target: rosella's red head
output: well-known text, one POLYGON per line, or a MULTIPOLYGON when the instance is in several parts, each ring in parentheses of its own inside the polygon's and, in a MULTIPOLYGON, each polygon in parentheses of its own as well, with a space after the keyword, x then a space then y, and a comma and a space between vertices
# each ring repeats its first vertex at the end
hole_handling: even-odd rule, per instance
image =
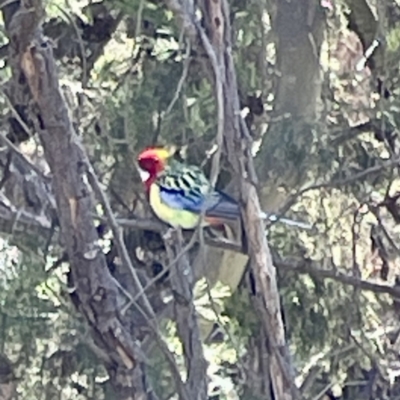
POLYGON ((172 149, 162 148, 148 148, 140 153, 137 160, 140 170, 141 177, 147 189, 149 189, 151 185, 157 177, 159 173, 164 170, 169 158, 173 153, 172 149))

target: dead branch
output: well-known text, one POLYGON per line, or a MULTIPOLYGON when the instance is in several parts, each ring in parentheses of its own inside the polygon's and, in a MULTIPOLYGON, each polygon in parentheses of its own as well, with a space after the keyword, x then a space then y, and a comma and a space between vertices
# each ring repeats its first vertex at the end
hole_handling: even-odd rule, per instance
POLYGON ((119 399, 157 399, 145 378, 144 369, 144 362, 137 344, 132 340, 132 334, 122 320, 119 312, 117 298, 118 290, 111 276, 101 249, 97 242, 98 236, 92 219, 93 201, 90 190, 86 182, 85 153, 74 131, 68 110, 60 89, 51 43, 41 34, 38 15, 42 13, 42 5, 39 0, 33 2, 26 0, 21 3, 10 24, 8 33, 13 50, 13 74, 24 74, 28 83, 31 95, 41 115, 41 121, 35 121, 44 150, 45 156, 53 175, 53 190, 55 195, 59 220, 75 286, 75 294, 79 301, 79 307, 92 330, 98 346, 108 353, 111 361, 107 366, 113 385, 119 399), (24 24, 20 23, 23 18, 24 24))
POLYGON ((223 56, 218 57, 225 62, 224 68, 225 74, 224 88, 225 112, 225 142, 229 160, 235 172, 241 177, 240 184, 240 196, 243 206, 243 217, 251 263, 255 278, 255 289, 260 313, 265 333, 268 339, 270 355, 269 370, 273 389, 275 397, 283 400, 297 398, 297 393, 291 373, 290 362, 286 356, 286 342, 281 313, 279 296, 276 279, 276 271, 265 235, 263 222, 260 218, 261 210, 259 199, 254 184, 257 180, 251 153, 252 143, 245 124, 240 115, 239 100, 235 69, 231 51, 232 47, 229 8, 227 0, 220 0, 220 6, 222 11, 225 28, 223 56))
MULTIPOLYGON (((201 8, 205 11, 205 21, 208 35, 204 32, 203 28, 197 24, 194 13, 190 13, 190 8, 187 4, 172 0, 166 0, 166 4, 174 13, 194 45, 200 41, 210 60, 213 70, 219 111, 223 111, 223 118, 219 118, 219 125, 223 122, 224 142, 229 160, 236 175, 241 176, 241 199, 244 205, 244 221, 249 243, 249 250, 256 279, 256 290, 265 331, 271 346, 270 373, 276 398, 284 400, 294 398, 292 389, 293 383, 289 368, 283 361, 284 349, 286 345, 276 281, 275 270, 265 236, 263 224, 259 217, 261 210, 257 194, 253 185, 249 184, 247 178, 252 182, 257 182, 251 155, 251 148, 252 144, 245 123, 241 120, 238 93, 235 70, 232 56, 231 29, 229 19, 229 4, 224 0, 205 0, 201 8), (223 101, 220 100, 221 94, 218 88, 222 88, 223 101)), ((217 142, 222 143, 221 139, 217 137, 217 142)))

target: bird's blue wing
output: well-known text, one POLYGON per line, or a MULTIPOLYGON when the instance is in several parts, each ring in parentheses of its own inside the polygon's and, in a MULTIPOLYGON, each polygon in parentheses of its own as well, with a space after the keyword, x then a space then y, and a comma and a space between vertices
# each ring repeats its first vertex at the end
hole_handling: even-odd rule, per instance
POLYGON ((160 188, 160 194, 161 200, 171 208, 187 210, 199 214, 204 211, 206 216, 217 218, 227 219, 237 218, 240 212, 237 202, 223 193, 213 190, 209 182, 201 170, 196 167, 182 166, 178 169, 168 169, 164 175, 160 177, 157 183, 160 188))
POLYGON ((160 193, 161 201, 165 204, 172 208, 178 209, 182 209, 193 212, 200 213, 204 204, 204 196, 200 194, 194 193, 189 193, 180 189, 176 189, 166 188, 160 185, 160 193))

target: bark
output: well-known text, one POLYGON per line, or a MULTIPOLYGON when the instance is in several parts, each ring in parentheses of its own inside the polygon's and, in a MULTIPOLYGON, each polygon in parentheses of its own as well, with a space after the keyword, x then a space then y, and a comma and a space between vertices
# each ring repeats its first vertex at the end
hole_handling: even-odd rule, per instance
MULTIPOLYGON (((307 172, 310 167, 310 145, 318 128, 318 105, 320 100, 322 79, 319 61, 322 42, 323 42, 324 14, 317 0, 301 0, 296 2, 284 1, 276 1, 276 14, 272 15, 273 29, 275 34, 277 78, 275 84, 275 97, 272 117, 259 154, 256 160, 260 180, 262 209, 277 212, 287 198, 289 190, 299 189, 307 178, 307 172)), ((277 368, 276 363, 283 363, 289 379, 293 378, 293 372, 287 347, 283 339, 271 345, 278 348, 278 356, 269 361, 277 368)), ((271 329, 270 325, 279 327, 279 337, 284 338, 284 329, 280 322, 280 316, 271 314, 263 316, 267 331, 271 329)), ((265 285, 263 290, 274 293, 276 289, 273 279, 271 283, 266 275, 261 283, 265 285)), ((280 310, 278 295, 269 301, 276 301, 275 310, 280 310)), ((255 304, 262 312, 263 304, 258 297, 255 304)), ((259 335, 259 348, 264 348, 264 339, 259 335)), ((288 385, 287 380, 280 380, 279 385, 288 385)))
POLYGON ((248 347, 248 351, 244 360, 247 378, 244 389, 245 393, 244 398, 249 399, 258 399, 273 400, 274 398, 271 389, 271 378, 269 372, 269 352, 267 346, 267 339, 264 331, 261 327, 255 338, 251 338, 248 347))
POLYGON ((267 241, 265 237, 264 225, 260 218, 261 210, 258 196, 254 185, 258 180, 254 167, 251 153, 252 141, 244 121, 241 117, 239 112, 240 108, 235 69, 232 56, 231 29, 229 21, 229 11, 228 2, 222 1, 207 2, 211 11, 208 22, 213 32, 212 39, 217 62, 214 66, 217 87, 216 94, 219 102, 218 106, 223 109, 223 135, 226 152, 233 170, 239 177, 239 191, 240 199, 243 205, 243 219, 250 259, 255 278, 255 292, 264 331, 268 340, 270 353, 269 368, 273 391, 276 398, 289 400, 297 397, 297 393, 293 383, 290 368, 285 357, 286 345, 278 291, 276 279, 276 273, 267 241), (223 100, 219 99, 218 85, 222 85, 222 92, 223 100), (219 40, 215 39, 218 35, 222 36, 219 40), (224 25, 224 29, 220 29, 220 25, 224 25), (218 71, 222 71, 220 76, 218 71))
POLYGON ((187 400, 191 399, 202 400, 207 400, 207 364, 204 357, 199 326, 194 303, 193 289, 195 284, 193 269, 189 262, 188 255, 183 253, 184 250, 181 248, 182 238, 179 231, 174 231, 167 242, 167 249, 172 267, 170 278, 172 291, 174 299, 174 318, 177 324, 177 328, 178 334, 182 342, 183 351, 187 376, 185 387, 185 394, 181 393, 179 398, 187 400))
POLYGON ((227 2, 223 0, 206 0, 201 7, 204 15, 207 34, 201 26, 197 25, 192 5, 188 2, 184 4, 173 0, 167 0, 166 4, 175 14, 194 44, 200 43, 208 57, 212 72, 218 108, 218 125, 217 142, 220 146, 214 157, 210 180, 214 181, 218 172, 219 160, 223 145, 233 170, 239 181, 240 196, 243 206, 244 227, 247 234, 249 253, 256 283, 256 291, 263 328, 268 339, 270 352, 269 371, 275 398, 284 400, 296 398, 296 394, 290 374, 290 370, 283 360, 283 355, 285 348, 285 339, 278 295, 275 270, 265 236, 263 223, 259 217, 261 211, 258 197, 254 186, 251 182, 257 182, 251 154, 251 139, 244 122, 239 113, 240 109, 235 71, 232 56, 231 29, 229 19, 229 7, 227 2))
POLYGON ((105 361, 117 398, 122 399, 149 399, 156 398, 148 384, 144 370, 145 365, 140 350, 133 340, 134 322, 128 330, 127 321, 123 320, 119 312, 119 296, 118 289, 108 270, 104 256, 97 242, 98 237, 92 217, 94 203, 90 189, 87 184, 86 173, 89 167, 85 152, 74 131, 65 101, 60 90, 51 44, 42 34, 39 24, 43 14, 42 4, 35 0, 30 1, 26 0, 19 3, 8 25, 8 33, 10 40, 10 54, 13 76, 10 86, 18 86, 30 106, 34 122, 44 149, 46 159, 51 170, 53 187, 62 236, 70 262, 73 281, 75 286, 74 294, 80 309, 92 331, 95 342, 106 354, 105 361), (21 78, 16 82, 15 77, 21 78))
MULTIPOLYGON (((242 254, 236 250, 227 249, 223 246, 205 245, 202 250, 202 254, 198 254, 193 261, 193 269, 196 275, 196 279, 205 276, 211 290, 218 281, 229 288, 232 293, 236 290, 244 274, 249 258, 247 254, 242 254)), ((193 46, 199 46, 204 48, 200 52, 207 52, 200 41, 207 39, 206 32, 195 23, 193 3, 189 1, 165 0, 165 4, 175 15, 178 24, 184 28, 186 34, 191 41, 193 46)), ((199 319, 201 330, 201 336, 203 340, 207 339, 214 325, 214 321, 210 321, 204 318, 200 314, 199 319)), ((205 62, 203 70, 208 78, 215 84, 215 77, 213 73, 213 66, 209 57, 205 62)), ((216 12, 217 21, 220 16, 220 11, 212 5, 202 3, 201 6, 205 11, 205 13, 216 12)), ((221 33, 220 31, 218 35, 214 35, 212 40, 219 46, 222 42, 218 37, 221 33)), ((223 137, 219 128, 218 143, 222 146, 223 137)), ((219 121, 222 117, 223 107, 219 101, 219 121)), ((213 29, 209 16, 206 22, 208 30, 213 29)), ((213 311, 217 308, 210 302, 208 302, 208 308, 213 311)), ((201 301, 203 305, 206 300, 202 297, 201 301)), ((205 296, 209 297, 207 293, 205 296)))

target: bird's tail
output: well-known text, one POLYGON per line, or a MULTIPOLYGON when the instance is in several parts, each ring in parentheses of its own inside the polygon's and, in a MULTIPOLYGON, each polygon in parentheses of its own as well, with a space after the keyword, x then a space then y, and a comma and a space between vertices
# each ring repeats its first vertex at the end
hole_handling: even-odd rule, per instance
MULTIPOLYGON (((240 206, 238 202, 228 195, 222 192, 215 192, 218 193, 217 201, 212 203, 212 205, 208 207, 205 214, 206 218, 210 222, 215 225, 219 222, 225 221, 234 220, 241 217, 240 206)), ((268 220, 272 222, 280 222, 290 226, 296 227, 301 229, 310 230, 313 228, 311 224, 282 217, 283 218, 276 216, 278 215, 262 212, 260 217, 264 220, 268 220)))

